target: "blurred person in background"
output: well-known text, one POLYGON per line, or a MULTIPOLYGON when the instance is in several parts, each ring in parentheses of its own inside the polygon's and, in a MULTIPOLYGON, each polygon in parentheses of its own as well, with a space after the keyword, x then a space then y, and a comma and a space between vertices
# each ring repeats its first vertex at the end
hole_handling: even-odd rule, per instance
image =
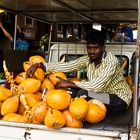
POLYGON ((123 24, 119 27, 118 28, 114 38, 114 41, 122 41, 123 40, 127 42, 133 42, 134 41, 133 38, 133 32, 132 28, 127 25, 129 24, 124 23, 126 24, 123 24))
MULTIPOLYGON (((25 39, 25 35, 24 34, 21 30, 18 24, 17 28, 18 30, 17 34, 16 47, 15 49, 18 50, 28 50, 29 44, 25 39)), ((14 39, 4 27, 1 21, 0 23, 0 27, 2 30, 5 36, 11 41, 12 45, 14 44, 14 39)))

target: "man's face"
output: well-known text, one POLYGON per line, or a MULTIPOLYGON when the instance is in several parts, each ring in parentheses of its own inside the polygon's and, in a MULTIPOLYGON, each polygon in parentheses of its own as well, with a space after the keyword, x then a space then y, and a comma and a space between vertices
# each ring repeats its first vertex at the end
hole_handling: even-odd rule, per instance
POLYGON ((87 51, 88 55, 90 58, 90 60, 94 61, 95 60, 103 58, 102 57, 102 55, 105 49, 105 46, 102 46, 98 44, 87 44, 87 51))

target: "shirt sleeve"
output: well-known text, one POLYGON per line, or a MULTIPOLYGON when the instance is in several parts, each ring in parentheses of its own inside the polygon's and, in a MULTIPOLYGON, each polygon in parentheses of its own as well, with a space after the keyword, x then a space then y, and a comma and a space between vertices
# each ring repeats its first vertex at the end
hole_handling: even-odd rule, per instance
POLYGON ((102 91, 111 81, 113 77, 114 78, 116 72, 116 68, 118 65, 117 61, 116 63, 112 62, 108 62, 102 69, 100 73, 100 75, 98 75, 95 79, 94 77, 91 81, 75 82, 74 82, 77 86, 83 89, 90 91, 98 92, 102 91))
POLYGON ((81 57, 75 60, 67 62, 63 62, 51 63, 44 63, 45 67, 46 67, 46 71, 47 73, 51 72, 55 72, 59 71, 64 72, 70 72, 74 71, 79 70, 84 67, 86 67, 87 63, 87 56, 82 56, 84 57, 81 57))
MULTIPOLYGON (((27 41, 16 40, 16 50, 28 50, 29 44, 27 41)), ((13 45, 14 44, 14 40, 12 40, 13 45)))

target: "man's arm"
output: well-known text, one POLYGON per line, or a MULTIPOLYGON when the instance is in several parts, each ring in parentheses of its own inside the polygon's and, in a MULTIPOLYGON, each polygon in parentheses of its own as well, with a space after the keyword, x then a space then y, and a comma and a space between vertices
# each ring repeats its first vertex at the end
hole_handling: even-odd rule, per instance
POLYGON ((39 66, 41 68, 47 73, 60 71, 63 72, 69 72, 73 71, 78 70, 82 67, 85 67, 87 62, 87 57, 85 56, 83 57, 82 57, 73 61, 70 61, 66 63, 59 62, 55 63, 37 63, 32 65, 27 71, 27 72, 26 76, 28 77, 32 77, 34 73, 39 66))
POLYGON ((79 87, 73 82, 66 80, 62 79, 62 78, 57 76, 56 78, 60 79, 59 80, 59 81, 56 86, 56 88, 59 88, 57 89, 62 88, 75 88, 79 89, 79 87))
POLYGON ((17 30, 18 28, 19 33, 22 32, 20 27, 21 26, 17 25, 17 30))
POLYGON ((13 40, 13 38, 7 31, 3 26, 1 22, 0 21, 0 26, 5 36, 11 41, 13 40))
POLYGON ((78 59, 67 62, 62 62, 64 63, 60 62, 58 62, 52 63, 54 62, 50 63, 44 63, 44 64, 46 68, 46 72, 59 72, 57 71, 66 72, 70 72, 74 71, 79 70, 82 68, 87 66, 88 61, 87 56, 85 56, 78 58, 78 59))
POLYGON ((45 72, 45 67, 43 63, 41 61, 40 63, 36 63, 34 64, 27 70, 26 75, 27 78, 32 77, 33 77, 34 74, 38 67, 39 68, 40 68, 44 70, 45 72))

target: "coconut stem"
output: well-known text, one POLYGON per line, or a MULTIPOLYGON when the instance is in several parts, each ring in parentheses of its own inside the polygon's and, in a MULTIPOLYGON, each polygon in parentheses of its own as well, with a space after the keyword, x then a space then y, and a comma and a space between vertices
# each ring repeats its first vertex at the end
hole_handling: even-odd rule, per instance
POLYGON ((21 94, 20 97, 22 101, 23 105, 25 109, 25 111, 24 116, 27 117, 27 122, 30 123, 33 121, 33 114, 32 116, 31 111, 26 99, 25 95, 23 94, 21 94))
POLYGON ((7 80, 10 84, 11 91, 13 91, 13 93, 17 93, 18 91, 18 86, 16 85, 15 84, 14 78, 13 77, 8 70, 6 64, 5 59, 3 62, 3 67, 5 74, 5 76, 7 80))
POLYGON ((25 110, 25 116, 27 117, 28 121, 27 120, 28 123, 32 122, 33 118, 32 120, 33 117, 32 117, 30 108, 27 103, 25 95, 22 93, 22 87, 16 85, 13 77, 8 70, 6 64, 5 59, 3 62, 3 67, 5 74, 7 80, 10 84, 11 89, 13 93, 15 93, 21 97, 23 101, 23 103, 25 110))

